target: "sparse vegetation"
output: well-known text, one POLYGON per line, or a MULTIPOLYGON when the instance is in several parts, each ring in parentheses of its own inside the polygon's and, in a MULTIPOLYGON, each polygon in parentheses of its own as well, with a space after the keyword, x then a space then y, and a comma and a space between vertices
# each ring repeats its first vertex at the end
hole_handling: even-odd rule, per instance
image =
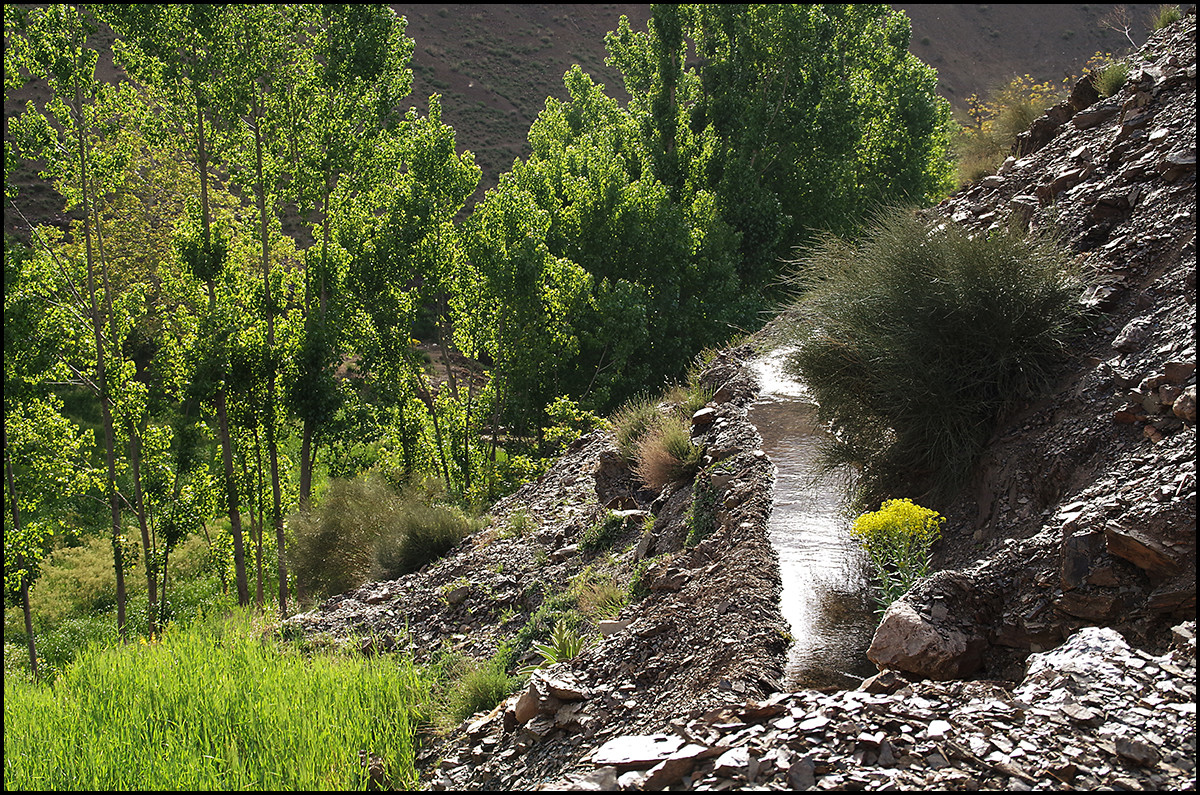
POLYGON ((640 396, 627 402, 615 412, 610 421, 618 450, 626 460, 632 462, 636 460, 638 445, 655 424, 660 414, 656 401, 644 396, 640 396))
POLYGON ((630 599, 630 590, 628 585, 624 585, 616 574, 600 572, 589 567, 574 579, 571 588, 580 612, 593 621, 616 618, 630 599))
POLYGON ((579 545, 581 550, 585 552, 596 552, 610 548, 626 527, 624 518, 611 511, 606 511, 599 519, 591 524, 583 533, 579 545))
POLYGON ((692 501, 687 520, 688 532, 686 540, 687 546, 693 546, 709 536, 716 528, 716 517, 718 493, 713 485, 710 477, 704 472, 699 472, 693 482, 693 490, 692 501))
POLYGON ((1157 31, 1171 24, 1178 21, 1182 18, 1182 11, 1178 5, 1168 5, 1159 5, 1151 21, 1151 26, 1152 30, 1157 31))
POLYGON ((968 98, 969 118, 956 137, 954 147, 960 185, 967 184, 989 174, 993 174, 1010 153, 1018 135, 1028 129, 1031 123, 1066 94, 1066 80, 1063 85, 1035 81, 1029 74, 1015 78, 986 100, 974 95, 968 98))

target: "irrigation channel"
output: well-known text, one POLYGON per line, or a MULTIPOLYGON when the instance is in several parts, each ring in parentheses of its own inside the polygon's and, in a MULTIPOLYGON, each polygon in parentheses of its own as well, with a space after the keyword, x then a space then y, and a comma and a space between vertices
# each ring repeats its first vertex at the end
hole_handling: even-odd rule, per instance
POLYGON ((763 385, 747 416, 763 438, 763 449, 776 467, 773 503, 769 524, 770 538, 778 556, 782 580, 781 612, 790 623, 794 641, 789 651, 784 684, 787 689, 844 689, 877 672, 866 656, 876 622, 863 564, 863 554, 850 537, 849 520, 841 510, 847 487, 847 478, 837 473, 818 477, 814 467, 821 435, 816 425, 816 406, 802 385, 785 374, 786 350, 777 350, 753 362, 763 385))

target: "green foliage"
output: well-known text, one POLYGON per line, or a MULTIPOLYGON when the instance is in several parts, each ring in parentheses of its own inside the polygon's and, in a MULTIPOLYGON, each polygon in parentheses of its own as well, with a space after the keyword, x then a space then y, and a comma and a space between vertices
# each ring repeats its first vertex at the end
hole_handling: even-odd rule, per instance
POLYGON ((439 557, 476 529, 461 510, 435 503, 432 492, 415 487, 399 493, 379 478, 366 477, 348 481, 336 480, 331 483, 318 506, 312 513, 293 516, 289 522, 295 537, 291 550, 290 566, 302 591, 313 596, 327 596, 351 590, 371 578, 395 579, 439 557))
POLYGON ((1109 97, 1119 92, 1126 82, 1129 72, 1129 62, 1123 59, 1107 59, 1096 65, 1091 72, 1091 80, 1101 98, 1109 97))
POLYGON ((856 518, 851 529, 851 534, 868 554, 879 591, 878 612, 882 614, 890 604, 907 592, 917 581, 927 575, 930 564, 930 549, 940 537, 945 520, 935 511, 918 506, 908 499, 885 500, 878 511, 865 513, 856 518))
POLYGON ((632 399, 621 406, 613 415, 610 420, 617 449, 626 460, 632 462, 636 460, 638 446, 642 439, 656 424, 660 414, 657 401, 643 396, 632 399))
POLYGON ((973 95, 967 100, 970 122, 958 130, 953 146, 958 172, 958 184, 963 185, 995 172, 1003 161, 1010 153, 1018 135, 1026 131, 1035 120, 1066 94, 1066 88, 1049 82, 1037 82, 1027 74, 1013 79, 986 99, 973 95))
POLYGON ((793 374, 813 392, 820 419, 834 432, 823 457, 829 467, 851 464, 858 469, 860 498, 863 504, 905 492, 927 499, 946 499, 967 481, 999 415, 1024 401, 1041 395, 1052 383, 1075 335, 1081 330, 1080 283, 1061 248, 1051 239, 1001 232, 973 235, 945 221, 932 228, 910 211, 882 213, 858 242, 827 237, 798 263, 791 281, 798 292, 795 304, 793 374))
MULTIPOLYGON (((507 668, 512 653, 502 648, 495 656, 485 661, 460 661, 452 667, 451 681, 446 688, 445 710, 455 725, 477 713, 490 711, 512 692, 516 680, 508 675, 507 668)), ((455 728, 448 725, 447 729, 455 728)))
POLYGON ((430 681, 407 660, 317 655, 307 657, 270 642, 249 620, 212 618, 185 630, 170 627, 157 642, 91 648, 79 656, 52 688, 5 675, 5 783, 15 789, 53 790, 79 788, 108 791, 135 789, 280 789, 285 790, 362 789, 366 784, 357 751, 364 748, 384 758, 392 785, 409 789, 418 783, 414 757, 418 727, 429 717, 430 681))
POLYGON ((548 642, 535 644, 532 649, 543 659, 540 663, 525 666, 517 672, 521 675, 526 675, 546 667, 573 659, 579 654, 584 645, 584 639, 576 629, 572 629, 564 620, 556 624, 548 642))
POLYGON ((547 449, 551 457, 560 454, 574 441, 584 435, 606 424, 603 418, 589 411, 581 409, 577 402, 565 396, 558 396, 546 407, 546 416, 549 423, 544 432, 547 449))
POLYGON ((630 603, 637 603, 643 600, 649 595, 650 591, 645 579, 645 572, 655 563, 656 559, 652 558, 647 558, 636 563, 631 571, 629 588, 630 596, 630 603))
POLYGON ((460 509, 452 506, 432 505, 416 502, 407 506, 399 523, 390 527, 374 543, 375 565, 373 576, 382 579, 394 579, 414 571, 443 556, 467 536, 479 528, 460 509))
POLYGON ((610 548, 625 529, 625 522, 624 518, 611 511, 606 511, 599 519, 591 524, 582 534, 579 545, 581 551, 589 553, 597 552, 610 548))
POLYGON ((623 584, 619 576, 588 567, 572 581, 571 590, 580 611, 591 620, 614 619, 618 616, 621 610, 630 600, 630 593, 628 585, 623 584))
POLYGON ((716 528, 716 516, 719 495, 710 478, 704 471, 697 474, 693 484, 692 501, 686 521, 688 532, 686 539, 686 546, 693 546, 709 536, 716 528))
POLYGON ((546 596, 538 607, 533 611, 525 625, 519 630, 513 641, 512 650, 514 657, 520 657, 536 643, 548 643, 554 630, 561 625, 565 631, 579 632, 584 622, 584 617, 579 610, 576 596, 569 592, 565 592, 546 596))
POLYGON ((1163 4, 1159 6, 1156 10, 1151 22, 1151 29, 1157 31, 1175 22, 1179 21, 1182 17, 1182 11, 1178 5, 1163 4))

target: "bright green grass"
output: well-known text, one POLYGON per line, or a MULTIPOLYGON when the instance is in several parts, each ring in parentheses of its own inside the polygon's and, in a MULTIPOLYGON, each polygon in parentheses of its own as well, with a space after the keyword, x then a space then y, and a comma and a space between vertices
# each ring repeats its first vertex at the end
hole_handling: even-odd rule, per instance
POLYGON ((388 765, 392 784, 398 789, 412 788, 418 780, 414 765, 415 732, 430 702, 430 681, 410 663, 387 657, 305 656, 268 639, 245 618, 204 620, 184 630, 169 629, 158 643, 86 649, 52 686, 5 674, 4 688, 4 786, 5 790, 363 789, 366 782, 359 760, 359 749, 379 755, 388 765))

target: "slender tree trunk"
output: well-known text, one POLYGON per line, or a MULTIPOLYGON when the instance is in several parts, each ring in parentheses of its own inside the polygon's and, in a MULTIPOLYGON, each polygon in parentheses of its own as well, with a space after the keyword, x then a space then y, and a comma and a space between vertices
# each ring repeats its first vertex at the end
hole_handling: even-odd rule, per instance
POLYGON ((239 505, 239 493, 234 472, 233 454, 227 416, 225 392, 223 388, 216 395, 216 406, 219 432, 221 439, 222 456, 225 474, 225 483, 234 548, 235 578, 239 605, 245 606, 250 603, 245 557, 244 538, 239 505))
POLYGON ((84 114, 82 91, 77 70, 74 88, 74 107, 80 175, 80 199, 83 205, 83 217, 87 282, 93 337, 96 349, 96 380, 100 401, 105 440, 106 475, 111 515, 111 536, 116 584, 118 632, 122 638, 126 638, 126 593, 123 572, 123 557, 121 547, 121 515, 120 500, 116 482, 115 441, 111 401, 107 381, 106 349, 100 308, 97 303, 96 258, 93 249, 92 210, 93 199, 88 177, 88 159, 86 122, 84 114))
MULTIPOLYGON (((13 532, 19 535, 21 531, 21 525, 14 473, 8 451, 6 429, 0 425, 0 443, 3 447, 8 493, 8 500, 12 516, 13 532)), ((22 579, 20 588, 25 627, 27 639, 27 647, 32 675, 36 678, 37 674, 37 659, 28 592, 29 588, 29 579, 28 575, 22 579)))
POLYGON ((139 523, 143 549, 144 565, 148 590, 148 632, 155 634, 155 610, 157 603, 157 580, 152 552, 150 532, 140 474, 141 458, 141 447, 140 430, 130 425, 130 467, 133 480, 134 504, 139 523))
POLYGON ((285 539, 282 511, 276 430, 276 384, 274 316, 275 310, 272 296, 269 235, 269 229, 266 214, 265 185, 261 113, 256 94, 254 135, 256 155, 256 201, 259 215, 266 324, 266 359, 265 365, 267 379, 265 417, 268 455, 272 492, 271 518, 276 537, 279 613, 281 618, 287 617, 287 577, 285 539))
MULTIPOLYGON (((226 405, 226 388, 222 386, 218 389, 215 401, 225 478, 227 505, 234 545, 235 574, 239 605, 248 605, 250 601, 245 564, 244 540, 239 507, 239 496, 234 474, 232 444, 228 425, 226 405)), ((212 250, 211 223, 208 187, 206 139, 203 111, 199 91, 195 93, 197 130, 197 157, 200 177, 203 237, 205 256, 211 256, 212 250)), ((216 301, 214 280, 209 278, 208 283, 210 310, 215 317, 216 301)))
POLYGON ((256 474, 255 520, 254 525, 256 582, 256 607, 261 612, 264 605, 263 562, 262 548, 264 520, 263 491, 263 460, 259 434, 257 426, 254 431, 256 474))

